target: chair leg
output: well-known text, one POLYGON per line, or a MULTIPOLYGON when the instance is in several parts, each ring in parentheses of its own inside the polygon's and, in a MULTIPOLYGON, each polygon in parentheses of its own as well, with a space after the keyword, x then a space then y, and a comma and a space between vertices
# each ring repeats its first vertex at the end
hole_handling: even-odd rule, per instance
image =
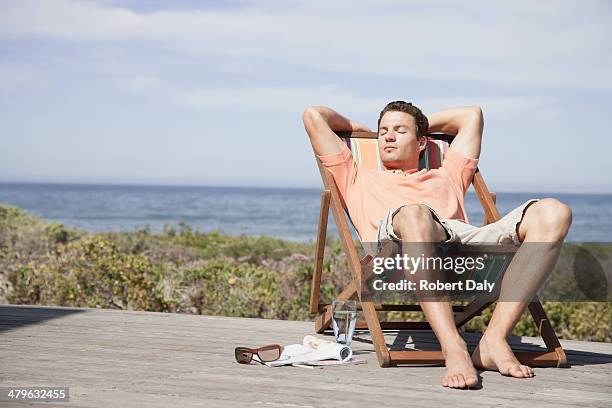
POLYGON ((557 362, 555 366, 559 367, 567 365, 567 357, 549 320, 545 312, 541 303, 538 300, 529 304, 529 310, 535 322, 539 332, 549 352, 555 354, 557 362))
POLYGON ((323 333, 327 329, 329 329, 331 325, 332 315, 332 305, 327 305, 319 312, 315 318, 315 332, 319 334, 323 333))
POLYGON ((363 314, 369 330, 373 345, 375 349, 379 363, 381 367, 388 367, 392 365, 391 355, 386 343, 374 304, 368 301, 362 301, 361 304, 363 314))
POLYGON ((326 242, 326 234, 328 219, 330 199, 331 195, 329 190, 324 190, 321 197, 320 211, 318 227, 318 231, 316 245, 314 270, 312 278, 310 302, 310 313, 317 313, 319 300, 321 278, 323 266, 325 244, 326 242))

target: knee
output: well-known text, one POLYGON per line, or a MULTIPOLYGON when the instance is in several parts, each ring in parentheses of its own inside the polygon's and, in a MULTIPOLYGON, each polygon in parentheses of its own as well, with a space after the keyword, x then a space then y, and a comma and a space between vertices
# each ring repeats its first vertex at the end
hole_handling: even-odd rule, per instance
POLYGON ((400 232, 409 230, 414 232, 418 232, 422 233, 431 231, 432 229, 433 218, 430 210, 427 206, 418 204, 417 204, 403 206, 395 215, 393 221, 394 229, 400 232))
POLYGON ((569 206, 556 199, 548 198, 540 200, 534 207, 537 211, 536 217, 538 229, 540 234, 550 240, 559 241, 564 239, 568 232, 572 221, 572 212, 569 206))

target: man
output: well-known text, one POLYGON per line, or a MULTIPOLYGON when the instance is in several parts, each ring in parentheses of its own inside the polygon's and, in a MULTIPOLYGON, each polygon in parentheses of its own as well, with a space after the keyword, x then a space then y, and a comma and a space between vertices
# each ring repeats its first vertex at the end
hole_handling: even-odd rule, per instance
POLYGON ((331 172, 362 241, 377 242, 393 240, 409 243, 461 242, 534 243, 548 243, 544 251, 536 257, 531 256, 522 244, 502 280, 500 299, 508 300, 498 302, 490 322, 475 352, 470 357, 465 343, 455 327, 451 305, 447 302, 421 302, 421 307, 441 345, 446 367, 442 382, 444 387, 463 388, 475 386, 478 382, 476 368, 498 371, 503 375, 519 378, 533 378, 533 369, 519 363, 506 340, 528 304, 551 271, 558 257, 561 245, 571 225, 571 209, 555 199, 530 200, 508 214, 498 222, 481 227, 468 225, 464 204, 464 196, 476 169, 481 147, 483 116, 480 107, 463 107, 444 110, 426 117, 415 105, 397 100, 388 104, 381 112, 378 123, 378 145, 384 169, 380 171, 362 170, 355 165, 350 151, 334 131, 370 131, 367 126, 353 121, 326 107, 308 107, 303 114, 304 124, 314 149, 325 168, 331 172), (432 131, 455 135, 440 169, 417 171, 419 155, 426 147, 426 135, 432 131), (521 282, 522 297, 517 299, 508 294, 517 287, 516 282, 521 282), (518 265, 533 264, 527 275, 518 265))

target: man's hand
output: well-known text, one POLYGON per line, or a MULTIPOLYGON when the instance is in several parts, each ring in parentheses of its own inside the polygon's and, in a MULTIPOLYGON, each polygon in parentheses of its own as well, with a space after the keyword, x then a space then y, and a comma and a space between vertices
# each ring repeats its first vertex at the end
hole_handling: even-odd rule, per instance
POLYGON ((354 122, 329 108, 316 106, 318 107, 310 107, 305 110, 303 116, 304 125, 313 146, 315 153, 319 156, 337 154, 343 149, 343 141, 336 135, 335 131, 371 131, 367 126, 358 122, 354 122))
POLYGON ((352 129, 353 132, 372 132, 372 130, 366 125, 359 122, 350 121, 352 129))
POLYGON ((481 108, 477 106, 471 106, 469 107, 463 107, 453 108, 432 114, 428 117, 429 125, 429 132, 442 132, 447 134, 456 135, 451 144, 452 149, 467 158, 479 158, 481 148, 481 144, 484 122, 481 108))

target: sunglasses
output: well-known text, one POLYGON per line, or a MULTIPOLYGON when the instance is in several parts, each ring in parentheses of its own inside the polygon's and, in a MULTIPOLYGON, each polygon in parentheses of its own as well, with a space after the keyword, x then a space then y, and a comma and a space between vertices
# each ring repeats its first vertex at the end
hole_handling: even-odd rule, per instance
POLYGON ((254 349, 243 347, 235 347, 235 357, 237 362, 241 364, 250 364, 253 359, 254 354, 258 356, 258 362, 262 364, 269 362, 274 361, 279 359, 282 352, 282 346, 277 344, 273 344, 254 349))

